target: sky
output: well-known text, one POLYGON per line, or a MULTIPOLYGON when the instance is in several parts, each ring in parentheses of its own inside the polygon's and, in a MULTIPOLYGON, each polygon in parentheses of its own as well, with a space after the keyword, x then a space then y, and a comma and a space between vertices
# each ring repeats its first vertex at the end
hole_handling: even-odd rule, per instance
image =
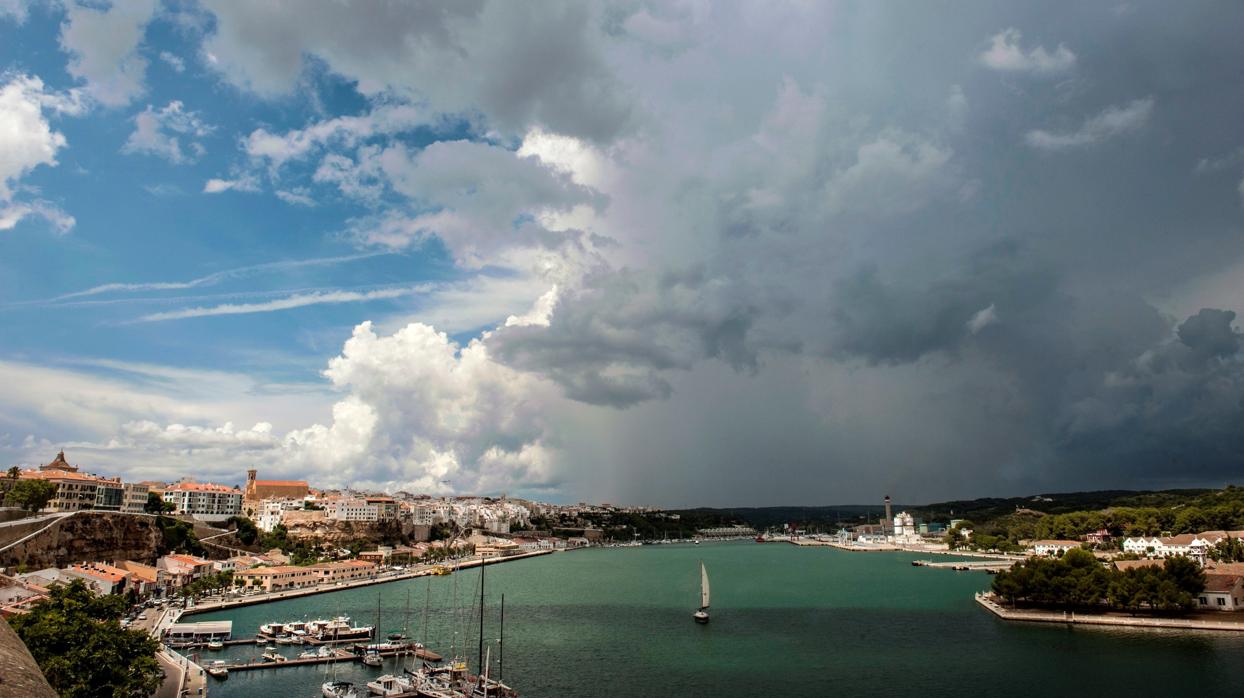
POLYGON ((651 2, 368 1, 308 4, 249 0, 0 1, 0 463, 28 466, 50 461, 58 450, 89 471, 135 479, 241 482, 246 469, 329 487, 673 506, 757 506, 944 499, 1093 489, 1213 486, 1241 482, 1244 442, 1244 361, 1236 313, 1244 308, 1244 9, 1239 3, 651 2))

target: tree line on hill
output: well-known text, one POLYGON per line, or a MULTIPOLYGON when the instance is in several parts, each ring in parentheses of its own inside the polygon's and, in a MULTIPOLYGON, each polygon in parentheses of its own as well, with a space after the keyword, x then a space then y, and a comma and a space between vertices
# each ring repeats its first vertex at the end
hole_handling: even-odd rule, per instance
MULTIPOLYGON (((1133 494, 1128 498, 1114 501, 1161 502, 1159 506, 1129 506, 1114 504, 1103 509, 1048 513, 1022 508, 990 518, 964 522, 961 527, 972 531, 970 538, 952 530, 946 541, 958 547, 1007 551, 1020 550, 1022 540, 1059 539, 1080 539, 1088 534, 1104 530, 1114 539, 1097 547, 1116 550, 1121 548, 1122 539, 1127 537, 1176 535, 1214 530, 1244 530, 1244 488, 1230 486, 1222 490, 1179 494, 1172 492, 1143 495, 1133 494)), ((1220 559, 1236 559, 1233 555, 1220 559)))
POLYGON ((1009 570, 1000 572, 993 580, 992 591, 1009 604, 1027 603, 1031 605, 1060 608, 1098 609, 1105 606, 1135 613, 1143 609, 1164 612, 1185 612, 1195 608, 1198 595, 1204 590, 1206 580, 1205 573, 1194 561, 1182 556, 1168 558, 1163 564, 1121 570, 1105 566, 1089 552, 1076 549, 1056 558, 1033 557, 1018 563, 1009 570))

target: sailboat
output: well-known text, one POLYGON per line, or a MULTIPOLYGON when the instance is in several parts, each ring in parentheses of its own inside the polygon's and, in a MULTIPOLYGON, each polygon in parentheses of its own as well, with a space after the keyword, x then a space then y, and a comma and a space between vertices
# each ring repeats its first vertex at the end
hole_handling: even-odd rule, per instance
POLYGON ((376 667, 384 665, 380 653, 380 647, 379 643, 380 633, 381 595, 378 591, 377 598, 377 606, 375 631, 376 645, 364 646, 364 654, 362 658, 362 663, 368 666, 376 667))
POLYGON ((707 611, 710 605, 710 589, 708 576, 703 562, 701 562, 701 602, 699 610, 694 613, 693 617, 697 623, 706 624, 710 621, 707 611))
MULTIPOLYGON (((336 675, 336 651, 332 649, 332 658, 327 664, 325 675, 325 680, 321 685, 321 694, 323 698, 361 698, 360 694, 352 682, 337 680, 336 675), (331 677, 327 674, 331 669, 331 677)), ((335 626, 333 629, 334 641, 337 630, 335 626)))

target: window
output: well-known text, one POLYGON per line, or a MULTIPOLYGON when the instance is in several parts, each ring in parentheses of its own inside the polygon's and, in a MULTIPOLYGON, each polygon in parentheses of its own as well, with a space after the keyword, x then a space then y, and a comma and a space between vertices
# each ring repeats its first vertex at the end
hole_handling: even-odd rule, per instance
POLYGON ((1203 597, 1199 597, 1199 604, 1203 606, 1208 605, 1208 602, 1206 597, 1202 596, 1203 597))
POLYGON ((1217 605, 1221 606, 1225 606, 1225 599, 1221 597, 1219 597, 1215 600, 1217 601, 1217 605))

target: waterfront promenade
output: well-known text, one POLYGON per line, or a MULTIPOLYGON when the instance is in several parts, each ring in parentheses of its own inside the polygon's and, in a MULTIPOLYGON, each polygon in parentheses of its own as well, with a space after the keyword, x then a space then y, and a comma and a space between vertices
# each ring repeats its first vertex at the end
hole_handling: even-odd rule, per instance
POLYGON ((182 612, 184 616, 296 598, 416 578, 433 574, 436 567, 450 567, 462 569, 514 561, 557 552, 553 550, 540 550, 512 555, 490 558, 469 558, 450 565, 438 564, 419 565, 411 569, 394 572, 382 573, 369 578, 327 585, 322 585, 265 593, 250 594, 200 603, 182 612))
POLYGON ((978 592, 975 596, 976 602, 999 618, 1008 621, 1139 628, 1234 632, 1244 632, 1244 618, 1239 618, 1234 614, 1222 612, 1210 612, 1176 618, 1142 617, 1116 612, 1094 613, 1008 608, 999 603, 990 592, 978 592))

